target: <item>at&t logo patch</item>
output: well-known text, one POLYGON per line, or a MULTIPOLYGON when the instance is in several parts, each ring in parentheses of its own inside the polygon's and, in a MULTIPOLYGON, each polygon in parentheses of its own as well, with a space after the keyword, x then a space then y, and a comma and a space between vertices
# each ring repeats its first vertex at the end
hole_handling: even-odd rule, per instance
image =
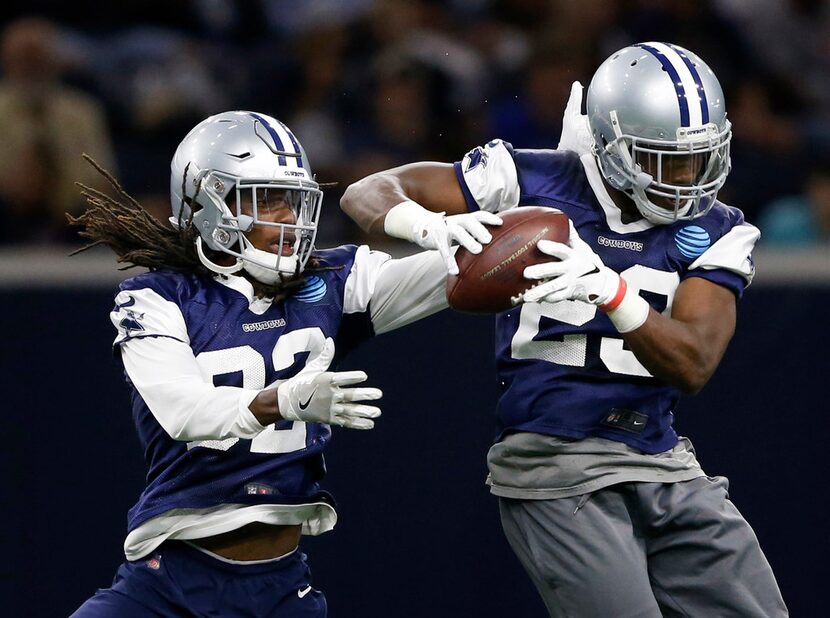
POLYGON ((689 259, 696 259, 706 251, 711 245, 711 239, 709 233, 700 226, 692 225, 680 229, 675 235, 675 243, 678 249, 683 256, 689 259))
POLYGON ((315 275, 311 275, 306 281, 305 285, 295 294, 294 298, 299 301, 305 303, 314 303, 324 298, 327 291, 327 286, 324 280, 315 275))

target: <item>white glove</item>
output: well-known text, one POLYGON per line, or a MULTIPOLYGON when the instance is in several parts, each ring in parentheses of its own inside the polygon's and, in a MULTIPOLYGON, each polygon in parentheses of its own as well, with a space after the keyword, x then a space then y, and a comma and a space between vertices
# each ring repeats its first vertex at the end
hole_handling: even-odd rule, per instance
POLYGON ((524 297, 525 302, 558 302, 564 300, 578 300, 596 305, 605 305, 613 299, 620 286, 620 276, 604 265, 599 257, 578 235, 572 222, 570 222, 569 245, 540 239, 537 246, 541 252, 560 259, 559 261, 547 262, 527 267, 524 271, 524 276, 529 279, 551 279, 525 292, 524 297))
POLYGON ((301 373, 280 384, 277 391, 279 413, 284 419, 308 422, 317 422, 357 429, 371 429, 374 425, 373 419, 381 415, 380 408, 353 402, 368 400, 376 400, 382 398, 382 390, 375 388, 340 388, 362 382, 367 379, 367 373, 360 371, 347 372, 309 372, 301 373))
POLYGON ((459 270, 451 247, 455 242, 476 255, 482 251, 482 245, 491 242, 492 236, 484 224, 496 226, 502 225, 502 219, 493 213, 483 211, 447 216, 442 213, 435 213, 425 209, 414 201, 409 200, 397 205, 388 212, 384 221, 384 230, 387 234, 410 241, 425 249, 438 250, 445 261, 449 275, 458 274, 459 270))
POLYGON ((593 152, 594 140, 590 128, 587 115, 581 113, 583 94, 583 86, 578 80, 572 83, 570 95, 564 113, 562 130, 557 150, 564 150, 576 152, 580 156, 593 152))
POLYGON ((523 293, 524 302, 559 302, 565 300, 577 300, 595 305, 605 312, 620 333, 626 333, 641 327, 649 317, 650 305, 633 289, 629 289, 625 280, 612 270, 604 265, 599 256, 579 236, 572 222, 570 222, 569 245, 545 240, 538 241, 537 246, 542 252, 560 259, 527 267, 523 272, 527 279, 548 280, 523 293))

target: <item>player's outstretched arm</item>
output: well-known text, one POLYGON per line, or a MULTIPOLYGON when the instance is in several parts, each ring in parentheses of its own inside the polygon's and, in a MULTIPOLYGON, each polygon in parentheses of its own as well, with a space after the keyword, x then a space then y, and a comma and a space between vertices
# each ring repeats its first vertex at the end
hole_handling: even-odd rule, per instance
POLYGON ((549 279, 525 293, 524 302, 578 300, 596 305, 607 314, 637 358, 650 373, 687 393, 696 393, 704 386, 716 369, 734 332, 736 320, 736 301, 733 293, 726 288, 701 278, 693 277, 682 282, 676 292, 671 316, 667 317, 653 310, 637 291, 628 287, 624 279, 603 264, 600 257, 579 237, 571 222, 570 245, 542 240, 538 245, 539 249, 558 260, 525 268, 525 276, 530 279, 549 279))
POLYGON ((318 422, 358 429, 371 429, 374 425, 373 419, 381 415, 380 408, 355 402, 381 399, 382 393, 378 388, 344 388, 342 387, 365 381, 368 377, 362 372, 326 372, 316 374, 303 374, 283 383, 279 388, 261 391, 251 402, 248 408, 262 426, 283 420, 293 420, 305 422, 318 422))
POLYGON ((358 429, 371 429, 374 425, 373 419, 381 415, 379 408, 361 402, 381 399, 382 393, 381 389, 364 387, 352 387, 368 379, 366 373, 361 371, 335 372, 327 371, 334 357, 334 343, 329 339, 322 350, 296 375, 279 383, 278 387, 262 390, 250 403, 249 410, 263 426, 282 419, 306 422, 318 422, 358 429))
POLYGON ((469 213, 452 165, 440 163, 423 162, 410 164, 371 175, 349 186, 341 199, 341 208, 366 231, 379 232, 414 243, 425 249, 438 250, 444 258, 449 274, 457 274, 458 270, 451 247, 457 243, 473 253, 479 253, 492 238, 485 225, 501 225, 501 219, 492 213, 481 211, 469 213))
POLYGON ((384 221, 388 212, 397 205, 407 201, 413 201, 432 213, 461 214, 467 212, 466 204, 452 165, 438 162, 418 162, 375 173, 368 176, 350 185, 346 190, 340 201, 341 208, 367 232, 384 233, 384 221))
POLYGON ((382 393, 381 389, 365 387, 350 387, 366 380, 368 375, 361 371, 343 372, 301 373, 284 382, 276 389, 277 413, 282 419, 309 422, 317 422, 357 429, 371 429, 374 425, 373 419, 379 417, 382 411, 377 407, 364 404, 359 402, 381 399, 382 393))

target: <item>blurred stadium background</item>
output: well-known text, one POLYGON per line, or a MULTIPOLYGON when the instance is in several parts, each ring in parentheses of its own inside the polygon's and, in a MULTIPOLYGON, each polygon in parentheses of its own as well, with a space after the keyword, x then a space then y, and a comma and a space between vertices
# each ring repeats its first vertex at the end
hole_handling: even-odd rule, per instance
MULTIPOLYGON (((65 616, 112 577, 121 555, 127 510, 142 487, 142 460, 129 416, 127 391, 109 347, 113 333, 107 316, 120 273, 104 249, 68 259, 78 242, 63 224, 64 213, 84 208, 73 182, 101 183, 79 157, 85 151, 114 172, 129 192, 159 217, 167 217, 169 158, 188 129, 210 113, 236 108, 261 110, 286 122, 302 140, 320 181, 338 183, 326 195, 318 245, 363 241, 397 254, 410 248, 361 234, 338 209, 339 194, 348 184, 370 172, 418 159, 457 161, 469 148, 499 136, 519 147, 555 147, 570 83, 577 78, 588 84, 593 68, 613 50, 639 40, 669 40, 695 50, 715 69, 724 87, 734 131, 732 173, 721 196, 762 228, 757 278, 739 307, 738 332, 720 370, 701 395, 684 402, 677 415, 679 430, 693 438, 707 473, 731 478, 733 499, 755 527, 794 616, 822 616, 820 591, 827 580, 828 523, 819 507, 828 406, 824 388, 830 372, 826 307, 830 306, 830 3, 820 0, 445 0, 165 0, 111 2, 5 2, 0 11, 0 309, 4 333, 0 366, 4 394, 0 481, 0 615, 65 616)), ((317 584, 329 595, 332 617, 542 616, 542 607, 500 534, 496 505, 483 484, 495 399, 491 320, 485 317, 443 314, 369 343, 345 362, 362 369, 386 392, 383 420, 367 435, 338 431, 329 456, 330 485, 341 505, 337 530, 305 544, 317 584)))

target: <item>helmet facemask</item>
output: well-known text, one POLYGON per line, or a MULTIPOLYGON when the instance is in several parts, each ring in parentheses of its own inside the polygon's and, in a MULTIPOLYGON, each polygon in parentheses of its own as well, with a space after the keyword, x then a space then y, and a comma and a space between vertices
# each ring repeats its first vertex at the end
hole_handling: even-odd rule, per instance
POLYGON ((616 112, 612 110, 610 119, 617 137, 602 148, 597 146, 597 156, 601 170, 612 185, 628 194, 642 215, 652 223, 664 224, 705 215, 713 206, 718 192, 725 182, 731 167, 730 157, 731 125, 726 120, 722 129, 711 123, 700 127, 690 128, 682 127, 677 130, 677 139, 672 141, 645 138, 622 133, 616 112))
POLYGON ((299 275, 309 258, 314 245, 322 197, 320 189, 300 188, 287 188, 284 183, 240 183, 235 187, 236 217, 242 227, 240 238, 242 244, 241 257, 245 263, 243 268, 257 280, 267 284, 275 283, 286 276, 299 275), (255 226, 279 232, 271 244, 274 251, 258 250, 245 234, 253 230, 255 226), (288 207, 294 223, 276 222, 270 219, 274 210, 288 207))
POLYGON ((287 277, 299 275, 310 257, 314 244, 322 199, 322 193, 315 182, 298 179, 267 180, 231 177, 220 172, 213 172, 204 179, 201 192, 210 202, 209 208, 218 209, 218 217, 211 238, 210 248, 237 258, 232 272, 243 269, 262 284, 276 284, 287 277), (271 251, 256 248, 248 236, 255 228, 274 231, 271 251), (279 208, 288 208, 291 214, 274 214, 279 208))

